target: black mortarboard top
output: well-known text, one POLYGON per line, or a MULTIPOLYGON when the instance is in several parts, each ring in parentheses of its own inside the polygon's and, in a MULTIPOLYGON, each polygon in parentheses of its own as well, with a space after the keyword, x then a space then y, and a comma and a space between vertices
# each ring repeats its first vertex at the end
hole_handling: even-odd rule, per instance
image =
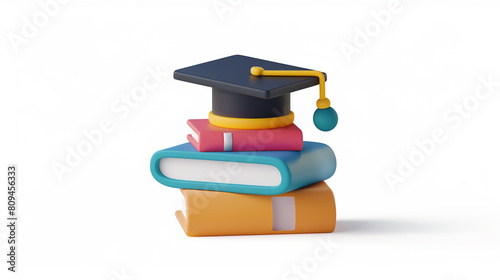
POLYGON ((310 70, 308 69, 240 55, 234 55, 227 57, 176 70, 173 77, 179 80, 212 87, 212 111, 209 118, 212 124, 235 128, 263 128, 265 127, 226 125, 227 121, 252 121, 244 119, 271 119, 291 117, 293 123, 293 114, 290 110, 290 93, 299 90, 318 85, 320 81, 318 77, 308 76, 255 76, 250 73, 250 69, 255 65, 265 69, 282 70, 310 70), (212 122, 215 118, 225 120, 221 122, 212 122))

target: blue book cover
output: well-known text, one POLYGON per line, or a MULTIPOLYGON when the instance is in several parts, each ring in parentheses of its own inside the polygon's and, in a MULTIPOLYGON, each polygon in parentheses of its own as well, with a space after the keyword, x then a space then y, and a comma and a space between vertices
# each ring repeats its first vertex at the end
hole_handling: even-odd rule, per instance
POLYGON ((301 151, 259 151, 237 152, 199 152, 189 143, 183 144, 156 152, 152 157, 150 166, 153 177, 159 182, 164 185, 175 188, 205 190, 264 195, 276 195, 288 192, 329 178, 334 174, 336 167, 336 158, 330 147, 325 144, 305 141, 301 151))

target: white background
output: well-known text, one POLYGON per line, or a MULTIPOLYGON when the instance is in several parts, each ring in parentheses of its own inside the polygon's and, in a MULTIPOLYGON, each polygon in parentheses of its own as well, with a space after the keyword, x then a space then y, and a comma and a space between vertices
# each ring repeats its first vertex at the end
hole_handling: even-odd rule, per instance
POLYGON ((37 1, 3 1, 0 7, 0 170, 2 186, 6 186, 6 165, 16 163, 19 170, 18 273, 6 271, 6 187, 1 187, 0 279, 387 279, 437 279, 441 280, 498 279, 500 258, 499 125, 500 86, 494 87, 491 95, 479 101, 473 96, 482 76, 500 82, 499 5, 491 1, 401 1, 399 11, 378 31, 372 14, 387 9, 388 1, 279 1, 191 1, 114 1, 68 2, 16 48, 11 42, 12 36, 22 36, 24 26, 43 10, 37 1), (210 110, 210 89, 173 80, 173 70, 234 54, 241 54, 324 71, 328 74, 327 95, 341 118, 338 127, 328 134, 316 130, 311 122, 319 89, 315 87, 292 94, 292 108, 306 139, 330 144, 338 159, 337 173, 327 181, 336 195, 338 215, 337 231, 330 234, 186 238, 173 213, 178 207, 179 191, 158 184, 149 173, 149 159, 155 151, 185 142, 188 118, 205 118, 210 110), (65 163, 68 151, 85 141, 84 131, 94 130, 107 118, 114 128, 80 161, 59 179, 52 165, 65 163), (435 129, 441 129, 446 137, 391 189, 384 176, 389 172, 397 175, 401 160, 420 153, 415 142, 430 137, 435 129), (112 109, 149 75, 147 69, 158 68, 168 75, 126 114, 112 109), (350 56, 345 56, 340 45, 355 45, 356 32, 368 26, 373 29, 369 41, 350 56), (335 243, 326 259, 316 260, 314 251, 325 242, 335 243), (452 106, 469 101, 467 117, 459 124, 452 106), (214 6, 232 5, 229 11, 218 12, 214 6), (292 275, 293 266, 306 271, 304 275, 292 275), (447 113, 456 117, 453 121, 444 119, 447 113))

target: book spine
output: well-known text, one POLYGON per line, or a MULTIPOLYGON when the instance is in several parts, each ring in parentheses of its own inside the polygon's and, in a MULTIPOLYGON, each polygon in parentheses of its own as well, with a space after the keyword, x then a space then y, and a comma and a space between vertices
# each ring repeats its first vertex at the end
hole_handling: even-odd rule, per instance
POLYGON ((233 133, 233 151, 298 151, 302 149, 303 145, 303 141, 302 132, 298 129, 290 129, 285 129, 260 130, 250 131, 238 131, 237 133, 233 133))
POLYGON ((202 152, 247 151, 298 151, 302 149, 303 143, 302 132, 298 129, 286 129, 281 130, 254 130, 231 132, 208 132, 204 131, 199 134, 199 143, 190 135, 188 135, 188 139, 198 151, 202 152))

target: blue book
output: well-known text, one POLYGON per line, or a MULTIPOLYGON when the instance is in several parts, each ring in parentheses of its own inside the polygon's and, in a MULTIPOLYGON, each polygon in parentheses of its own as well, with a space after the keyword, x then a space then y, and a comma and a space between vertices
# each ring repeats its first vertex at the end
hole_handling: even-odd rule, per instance
POLYGON ((336 167, 336 158, 330 147, 322 143, 310 142, 304 142, 302 151, 259 151, 237 152, 199 152, 189 143, 183 144, 156 152, 152 157, 150 166, 153 177, 159 182, 164 185, 175 188, 205 190, 264 195, 276 195, 288 192, 329 178, 334 174, 336 167))

